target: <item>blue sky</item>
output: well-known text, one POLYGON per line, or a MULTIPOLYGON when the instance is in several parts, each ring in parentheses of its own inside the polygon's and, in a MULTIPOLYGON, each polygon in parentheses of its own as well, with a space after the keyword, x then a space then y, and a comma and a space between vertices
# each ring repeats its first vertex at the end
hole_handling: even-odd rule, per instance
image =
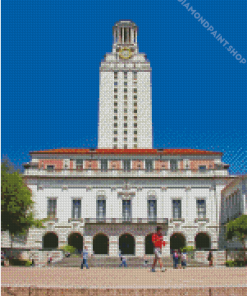
POLYGON ((121 19, 129 19, 135 22, 139 29, 138 35, 139 51, 146 53, 152 68, 153 142, 154 148, 191 148, 224 152, 223 161, 230 164, 230 174, 247 174, 247 82, 247 63, 241 63, 227 50, 227 46, 232 46, 247 61, 247 1, 196 0, 187 1, 182 5, 178 0, 156 1, 127 1, 92 0, 88 1, 64 0, 2 0, 2 156, 7 156, 18 166, 30 160, 29 151, 66 147, 75 148, 97 147, 98 108, 99 88, 99 67, 104 55, 112 50, 112 26, 121 19), (186 8, 187 2, 230 44, 224 47, 186 8))

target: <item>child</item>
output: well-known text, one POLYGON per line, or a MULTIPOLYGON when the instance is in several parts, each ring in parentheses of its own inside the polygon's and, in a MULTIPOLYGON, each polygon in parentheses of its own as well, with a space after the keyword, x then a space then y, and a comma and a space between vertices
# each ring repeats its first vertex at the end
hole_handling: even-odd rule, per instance
POLYGON ((120 267, 125 266, 123 267, 127 267, 126 257, 123 255, 121 255, 121 259, 122 263, 121 262, 120 267))
POLYGON ((178 261, 178 253, 176 249, 173 253, 173 258, 174 268, 177 269, 178 261))
POLYGON ((186 253, 184 250, 181 255, 181 265, 183 269, 185 269, 187 264, 186 263, 186 258, 187 260, 186 256, 187 258, 186 253))

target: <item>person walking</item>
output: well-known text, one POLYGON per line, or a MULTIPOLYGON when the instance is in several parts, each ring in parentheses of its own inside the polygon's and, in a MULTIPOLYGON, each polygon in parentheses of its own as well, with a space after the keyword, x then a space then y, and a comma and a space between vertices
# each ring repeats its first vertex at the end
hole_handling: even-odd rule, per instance
POLYGON ((165 246, 165 242, 163 241, 163 237, 161 232, 162 228, 159 226, 157 226, 157 232, 152 235, 152 241, 154 245, 154 250, 155 256, 151 271, 154 272, 155 272, 155 267, 158 260, 159 262, 162 273, 163 272, 167 270, 164 268, 163 267, 161 256, 161 253, 162 245, 165 246))
POLYGON ((174 266, 173 264, 174 269, 177 269, 178 263, 178 251, 176 250, 174 250, 173 255, 173 260, 174 266))
POLYGON ((185 251, 183 251, 181 255, 181 266, 184 270, 186 268, 187 262, 187 255, 185 251))
POLYGON ((178 249, 178 269, 181 269, 182 268, 181 261, 181 255, 182 257, 181 251, 182 250, 178 249))
POLYGON ((83 260, 81 264, 81 268, 82 270, 84 265, 85 265, 87 270, 88 268, 89 270, 88 263, 88 256, 89 258, 88 248, 86 245, 84 249, 83 248, 82 257, 83 260))
POLYGON ((121 256, 121 262, 120 267, 125 266, 123 267, 127 267, 127 263, 126 258, 122 253, 121 256))
POLYGON ((147 267, 148 265, 148 260, 146 255, 144 255, 144 267, 147 267))
POLYGON ((209 267, 213 267, 213 256, 212 251, 210 251, 208 256, 209 266, 209 267))

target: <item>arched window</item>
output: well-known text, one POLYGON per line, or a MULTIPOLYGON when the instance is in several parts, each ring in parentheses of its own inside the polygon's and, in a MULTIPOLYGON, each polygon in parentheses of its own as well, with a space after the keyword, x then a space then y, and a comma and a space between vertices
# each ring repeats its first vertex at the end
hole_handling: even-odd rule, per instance
POLYGON ((198 233, 195 238, 195 241, 196 249, 202 249, 200 250, 206 249, 210 249, 211 247, 210 237, 205 233, 198 233))
POLYGON ((135 255, 135 240, 133 236, 129 234, 124 234, 119 237, 119 248, 122 254, 129 255, 135 255))
POLYGON ((109 241, 108 237, 104 234, 97 234, 93 239, 93 248, 94 254, 108 254, 109 250, 109 241))
POLYGON ((43 248, 54 249, 58 247, 58 237, 55 233, 51 232, 47 233, 43 236, 43 248))

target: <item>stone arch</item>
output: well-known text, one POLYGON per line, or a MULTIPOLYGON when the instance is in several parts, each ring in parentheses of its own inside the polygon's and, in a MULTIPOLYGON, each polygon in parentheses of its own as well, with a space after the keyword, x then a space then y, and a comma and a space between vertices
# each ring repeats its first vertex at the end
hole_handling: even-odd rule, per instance
POLYGON ((154 246, 152 240, 152 233, 145 236, 145 254, 150 255, 150 254, 154 254, 154 246))
POLYGON ((127 255, 135 255, 135 240, 134 236, 128 233, 123 233, 119 238, 119 248, 122 254, 127 255))
POLYGON ((195 245, 196 249, 202 250, 206 249, 210 249, 211 247, 211 239, 209 234, 205 232, 200 232, 196 234, 195 239, 195 245))
POLYGON ((177 249, 181 249, 186 246, 186 239, 184 234, 180 232, 177 232, 173 233, 170 237, 170 249, 172 250, 177 249))
POLYGON ((83 235, 82 237, 81 233, 77 232, 73 232, 69 234, 68 239, 68 245, 72 246, 79 252, 81 252, 83 249, 83 235))
POLYGON ((107 235, 103 233, 97 233, 93 238, 93 248, 94 254, 101 254, 108 255, 109 253, 109 239, 107 235))
POLYGON ((58 237, 56 233, 54 232, 46 232, 43 236, 42 240, 42 244, 44 249, 56 249, 58 246, 58 237))

